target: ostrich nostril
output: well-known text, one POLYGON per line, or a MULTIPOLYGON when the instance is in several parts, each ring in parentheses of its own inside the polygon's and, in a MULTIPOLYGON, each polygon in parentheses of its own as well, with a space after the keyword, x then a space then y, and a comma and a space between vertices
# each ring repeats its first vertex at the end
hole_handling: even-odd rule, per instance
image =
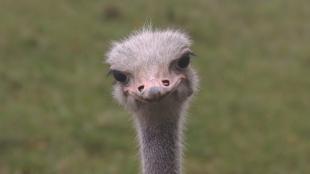
POLYGON ((170 84, 169 80, 162 80, 162 84, 165 86, 169 86, 170 84))
POLYGON ((144 87, 144 85, 142 85, 138 87, 138 91, 141 92, 143 91, 144 87))

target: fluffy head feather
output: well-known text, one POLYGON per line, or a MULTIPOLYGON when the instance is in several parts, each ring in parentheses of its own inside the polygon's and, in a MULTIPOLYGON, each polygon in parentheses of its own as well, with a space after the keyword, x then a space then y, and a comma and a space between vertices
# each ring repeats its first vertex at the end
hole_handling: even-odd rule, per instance
POLYGON ((166 63, 179 56, 180 56, 182 50, 190 47, 191 41, 186 34, 176 30, 162 30, 143 29, 134 33, 120 42, 114 42, 112 49, 108 52, 107 57, 107 63, 111 65, 111 69, 116 69, 124 71, 134 71, 138 68, 145 67, 151 64, 157 64, 166 63))
POLYGON ((159 104, 167 106, 182 104, 188 96, 189 96, 196 90, 198 79, 194 70, 190 66, 181 70, 176 69, 174 65, 185 54, 190 53, 191 40, 186 34, 177 30, 154 30, 147 28, 149 29, 143 29, 134 33, 128 37, 118 42, 114 42, 112 48, 107 54, 106 62, 110 65, 110 69, 119 71, 127 74, 130 79, 127 84, 115 83, 113 95, 119 102, 130 110, 139 108, 137 106, 144 104, 138 99, 149 99, 153 90, 153 96, 159 94, 157 95, 165 96, 169 94, 170 97, 165 97, 159 104), (151 91, 152 86, 157 88, 157 94, 154 94, 154 87, 151 91), (163 84, 164 80, 168 80, 168 84, 163 84), (141 87, 146 91, 140 91, 141 87))

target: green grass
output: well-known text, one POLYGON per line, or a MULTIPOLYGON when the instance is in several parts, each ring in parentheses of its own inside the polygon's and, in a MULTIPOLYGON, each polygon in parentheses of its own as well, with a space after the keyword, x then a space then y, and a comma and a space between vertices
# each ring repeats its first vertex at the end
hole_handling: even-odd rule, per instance
POLYGON ((198 69, 201 80, 201 88, 193 103, 189 113, 185 162, 186 173, 191 174, 295 174, 310 173, 310 32, 310 2, 305 0, 233 1, 198 0, 194 1, 145 1, 139 0, 129 1, 113 0, 72 1, 33 0, 21 1, 0 0, 0 174, 7 174, 134 174, 138 172, 139 166, 135 136, 130 117, 111 97, 111 79, 105 76, 107 66, 101 63, 111 41, 124 37, 131 31, 139 28, 150 19, 155 27, 176 27, 183 28, 192 36, 195 43, 193 49, 198 56, 194 61, 194 66, 198 69))

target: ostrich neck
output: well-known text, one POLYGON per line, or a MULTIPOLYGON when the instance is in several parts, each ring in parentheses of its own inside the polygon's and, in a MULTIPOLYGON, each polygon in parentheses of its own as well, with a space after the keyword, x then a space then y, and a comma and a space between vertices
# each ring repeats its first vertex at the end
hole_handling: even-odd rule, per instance
POLYGON ((142 166, 143 174, 181 174, 181 165, 182 147, 181 143, 182 139, 182 120, 180 113, 179 109, 170 110, 166 110, 162 108, 153 108, 146 112, 138 113, 136 121, 140 147, 140 153, 142 160, 142 166))

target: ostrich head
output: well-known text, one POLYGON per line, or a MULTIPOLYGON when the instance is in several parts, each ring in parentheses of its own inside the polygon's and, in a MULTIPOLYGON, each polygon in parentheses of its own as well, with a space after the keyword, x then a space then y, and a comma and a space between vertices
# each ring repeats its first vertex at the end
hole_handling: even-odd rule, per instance
POLYGON ((188 36, 181 32, 173 30, 158 30, 144 29, 131 35, 127 38, 119 42, 115 42, 112 48, 107 55, 107 62, 110 66, 110 72, 116 80, 113 93, 115 98, 124 106, 135 115, 135 121, 139 139, 142 168, 143 174, 181 174, 182 147, 182 129, 184 120, 182 116, 187 105, 185 105, 190 97, 195 92, 198 81, 195 71, 191 67, 190 62, 193 54, 190 48, 191 42, 188 36))
POLYGON ((190 64, 193 53, 190 48, 192 42, 187 35, 179 31, 173 30, 158 30, 144 29, 131 35, 125 39, 119 42, 115 42, 112 48, 107 55, 107 62, 110 66, 110 72, 116 80, 113 95, 118 101, 130 111, 135 112, 148 108, 157 108, 164 109, 173 106, 181 106, 192 93, 196 90, 197 82, 196 72, 192 69, 190 64))

